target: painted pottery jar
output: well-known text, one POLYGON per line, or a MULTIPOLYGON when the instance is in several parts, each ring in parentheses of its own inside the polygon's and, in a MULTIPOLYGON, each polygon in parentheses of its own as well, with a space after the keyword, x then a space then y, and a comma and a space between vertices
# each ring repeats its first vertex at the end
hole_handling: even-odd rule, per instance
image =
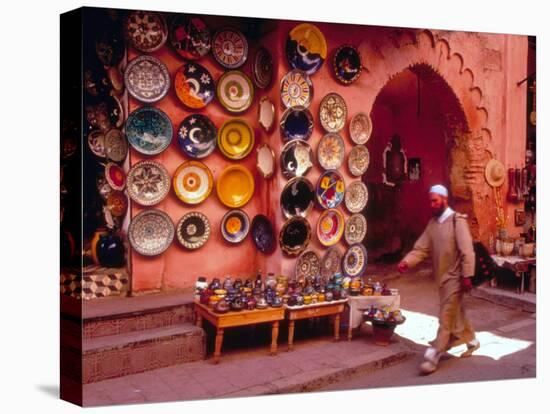
POLYGON ((100 265, 106 267, 123 267, 125 260, 125 251, 123 241, 121 237, 112 233, 101 234, 96 245, 96 253, 100 265))

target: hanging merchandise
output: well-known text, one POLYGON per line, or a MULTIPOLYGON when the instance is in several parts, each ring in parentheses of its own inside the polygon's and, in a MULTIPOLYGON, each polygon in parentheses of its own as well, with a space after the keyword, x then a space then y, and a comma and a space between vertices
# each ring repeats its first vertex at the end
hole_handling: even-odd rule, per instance
POLYGON ((367 223, 366 219, 364 215, 360 213, 356 213, 349 217, 345 224, 344 235, 346 241, 349 246, 356 243, 361 243, 364 239, 366 235, 367 231, 367 223))
POLYGON ((153 103, 161 100, 167 93, 170 88, 170 77, 167 67, 158 59, 152 56, 146 55, 142 55, 135 58, 128 63, 124 75, 124 81, 126 88, 132 97, 144 103, 153 103))
POLYGON ((163 16, 159 13, 148 11, 133 11, 127 17, 125 23, 125 34, 128 41, 132 46, 142 52, 149 53, 158 50, 165 44, 168 35, 166 23, 163 16))
POLYGON ((218 178, 216 185, 217 194, 220 201, 225 205, 231 208, 238 208, 244 206, 252 197, 254 193, 254 178, 248 169, 241 165, 230 165, 221 172, 218 178))
POLYGON ((358 50, 354 46, 348 45, 342 45, 335 51, 332 63, 334 72, 337 79, 342 83, 346 85, 350 84, 358 79, 361 73, 362 69, 361 57, 358 50))
POLYGON ((317 146, 317 158, 321 167, 327 170, 336 170, 341 166, 344 160, 345 152, 345 146, 344 141, 341 136, 335 133, 328 133, 322 137, 317 146))
POLYGON ((178 223, 176 229, 176 233, 178 240, 182 246, 192 250, 200 248, 207 242, 211 232, 209 220, 205 215, 197 211, 193 211, 185 214, 178 223))
POLYGON ((326 280, 328 280, 337 274, 341 274, 341 268, 342 254, 339 247, 336 245, 329 248, 325 253, 321 259, 321 276, 326 280))
POLYGON ((311 235, 311 229, 308 221, 304 217, 295 216, 284 223, 279 234, 279 242, 281 249, 286 255, 293 256, 299 255, 303 251, 306 249, 309 243, 311 235))
POLYGON ((126 175, 123 169, 117 164, 112 162, 108 162, 105 166, 104 173, 106 179, 108 183, 113 190, 123 191, 126 186, 126 175))
POLYGON ((219 101, 226 110, 233 113, 241 113, 246 111, 251 105, 253 101, 254 93, 253 85, 247 75, 240 71, 236 70, 232 70, 224 73, 219 79, 217 83, 217 96, 219 101))
POLYGON ((337 171, 330 170, 325 172, 319 177, 316 188, 316 194, 319 205, 324 209, 335 208, 343 202, 346 189, 344 179, 337 171))
POLYGON ((208 27, 201 18, 194 16, 192 17, 180 14, 173 19, 170 25, 169 35, 172 48, 183 58, 189 60, 197 60, 209 53, 211 46, 211 38, 210 31, 208 27))
POLYGON ((194 205, 203 202, 210 194, 214 184, 214 180, 211 171, 206 165, 199 161, 187 161, 180 165, 175 172, 173 176, 173 187, 175 192, 179 199, 185 203, 194 205))
POLYGON ((187 62, 177 70, 174 79, 174 88, 177 96, 182 103, 187 107, 191 109, 201 109, 208 105, 214 98, 216 89, 213 77, 206 68, 195 62, 187 62))
POLYGON ((128 173, 127 180, 127 188, 128 194, 133 201, 143 206, 151 206, 159 203, 166 197, 170 189, 170 177, 168 172, 162 164, 152 160, 143 160, 134 165, 128 173))
POLYGON ((214 124, 206 115, 200 114, 191 114, 184 119, 179 126, 177 134, 179 146, 183 153, 191 158, 198 159, 204 158, 211 154, 215 149, 217 144, 217 130, 214 124))
POLYGON ((164 151, 170 144, 173 134, 172 124, 168 115, 158 108, 152 107, 141 107, 132 112, 128 117, 125 126, 125 134, 131 146, 137 151, 145 155, 155 155, 164 151))
POLYGON ((320 274, 320 260, 317 254, 313 250, 308 250, 301 253, 296 262, 295 269, 295 281, 304 281, 307 279, 314 278, 320 274))
POLYGON ((366 206, 368 201, 368 190, 366 185, 361 181, 354 181, 347 187, 345 195, 345 204, 347 209, 352 213, 358 213, 362 211, 366 206))
POLYGON ((324 211, 319 217, 317 224, 317 236, 321 244, 325 246, 331 246, 339 242, 343 234, 345 225, 345 220, 341 211, 337 209, 329 209, 324 211))
POLYGON ((308 23, 303 23, 296 26, 289 32, 285 46, 285 52, 289 65, 293 68, 303 70, 309 75, 316 73, 321 67, 327 56, 327 45, 326 40, 323 34, 315 25, 308 23))
POLYGON ((228 119, 218 131, 218 146, 221 152, 228 158, 232 160, 239 160, 244 158, 251 152, 255 142, 254 131, 245 119, 228 119))
POLYGON ((282 115, 280 123, 281 131, 285 141, 289 141, 298 139, 303 140, 308 140, 312 135, 314 124, 313 117, 310 111, 303 107, 290 107, 282 115))
POLYGON ((133 218, 128 229, 128 236, 130 243, 134 250, 140 254, 147 256, 153 256, 161 254, 169 247, 173 240, 175 232, 173 222, 167 214, 159 210, 154 209, 143 211, 133 218))
POLYGON ((337 132, 344 128, 347 116, 347 107, 343 98, 338 93, 328 93, 322 100, 319 107, 320 115, 319 115, 322 127, 328 132, 337 132))
POLYGON ((367 171, 370 161, 370 155, 368 150, 366 146, 362 145, 355 145, 351 150, 348 156, 348 168, 351 174, 357 177, 361 176, 367 171))
POLYGON ((222 66, 229 69, 234 69, 243 65, 247 59, 248 53, 248 43, 245 36, 239 30, 229 27, 225 27, 216 31, 212 38, 212 54, 215 60, 222 66))
POLYGON ((112 128, 106 132, 104 136, 104 140, 105 154, 106 158, 115 162, 119 162, 123 161, 126 157, 128 152, 128 143, 123 133, 120 129, 116 128, 112 128))
POLYGON ((223 217, 220 225, 223 238, 227 241, 234 244, 242 242, 246 237, 249 231, 250 223, 248 216, 243 210, 235 209, 227 212, 223 217))
POLYGON ((255 84, 258 88, 263 89, 267 88, 271 83, 273 76, 273 62, 272 57, 268 50, 262 46, 256 51, 253 62, 253 80, 255 84))
POLYGON ((275 109, 274 105, 268 96, 265 96, 260 99, 258 106, 258 121, 259 125, 263 128, 265 132, 269 132, 271 129, 275 121, 275 109))
POLYGON ((350 246, 344 256, 342 265, 344 274, 349 277, 353 278, 354 277, 363 276, 367 265, 367 251, 362 243, 358 243, 350 246))
POLYGON ((313 98, 313 85, 308 75, 304 72, 298 69, 294 69, 286 74, 281 81, 280 94, 283 105, 287 108, 300 106, 308 108, 313 98))
POLYGON ((295 216, 305 217, 314 208, 315 191, 313 186, 310 181, 302 177, 293 177, 285 186, 281 193, 280 202, 281 208, 285 217, 288 218, 295 216))
POLYGON ((267 254, 273 252, 275 245, 275 236, 273 227, 270 220, 264 215, 260 214, 255 216, 253 220, 252 219, 251 232, 253 241, 257 249, 261 252, 267 254))
POLYGON ((307 142, 300 140, 294 140, 285 144, 281 152, 280 163, 283 176, 286 178, 305 176, 311 169, 314 163, 313 152, 310 146, 307 142))
POLYGON ((272 149, 268 144, 265 143, 257 148, 257 159, 256 166, 258 171, 263 178, 266 179, 270 178, 275 172, 275 155, 272 149))
POLYGON ((372 123, 370 117, 366 114, 361 112, 353 116, 350 122, 349 127, 349 131, 351 139, 354 143, 359 145, 366 144, 370 137, 372 132, 372 123))

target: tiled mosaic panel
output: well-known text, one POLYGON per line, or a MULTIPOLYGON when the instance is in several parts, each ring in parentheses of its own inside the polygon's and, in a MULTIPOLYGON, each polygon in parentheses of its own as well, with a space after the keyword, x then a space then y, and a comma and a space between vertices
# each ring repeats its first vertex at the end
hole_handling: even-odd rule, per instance
POLYGON ((110 296, 125 294, 129 288, 129 278, 126 271, 109 271, 109 269, 99 269, 92 272, 87 272, 82 276, 75 273, 61 273, 61 294, 73 296, 78 299, 82 298, 86 300, 110 296))

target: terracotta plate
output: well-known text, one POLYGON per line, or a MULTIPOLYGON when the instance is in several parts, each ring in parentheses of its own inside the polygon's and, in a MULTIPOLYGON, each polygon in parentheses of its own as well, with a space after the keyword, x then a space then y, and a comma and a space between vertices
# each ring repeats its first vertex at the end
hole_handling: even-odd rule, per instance
POLYGON ((255 84, 258 88, 264 89, 268 87, 271 83, 273 76, 273 63, 272 56, 266 48, 262 46, 257 51, 255 54, 253 64, 253 80, 255 84))
POLYGON ((136 99, 145 103, 152 103, 161 100, 166 94, 170 87, 170 77, 167 67, 158 59, 152 56, 146 55, 141 55, 129 62, 124 73, 124 80, 126 88, 130 94, 136 99))
POLYGON ((316 194, 319 205, 323 208, 328 209, 337 207, 344 200, 345 188, 345 183, 343 177, 336 171, 331 170, 324 173, 319 177, 316 188, 316 194))
POLYGON ((113 161, 117 162, 121 162, 126 158, 128 151, 128 144, 126 139, 123 133, 119 128, 113 128, 106 132, 104 139, 105 149, 105 154, 107 158, 113 161))
POLYGON ((251 230, 252 238, 257 249, 261 252, 266 254, 270 253, 274 250, 275 244, 275 237, 273 227, 270 220, 264 215, 258 214, 260 215, 256 215, 252 221, 251 230))
POLYGON ((321 244, 325 246, 331 246, 339 242, 344 231, 345 221, 343 214, 337 209, 329 209, 324 211, 320 216, 317 223, 317 236, 321 244))
POLYGON ((320 119, 322 127, 328 132, 337 132, 344 128, 347 115, 347 107, 343 98, 339 95, 335 93, 328 93, 323 99, 320 104, 320 119))
POLYGON ((298 217, 293 217, 284 223, 279 234, 279 243, 282 250, 286 255, 293 256, 298 255, 307 248, 311 237, 311 229, 309 223, 305 218, 296 216, 298 217))
POLYGON ((303 280, 314 277, 320 274, 320 260, 318 255, 312 250, 308 250, 301 253, 296 262, 295 269, 295 276, 296 280, 303 280))
POLYGON ((246 111, 250 106, 252 104, 254 91, 252 83, 248 77, 242 71, 232 70, 234 71, 225 72, 219 79, 217 85, 217 95, 218 99, 224 108, 233 113, 240 113, 246 111))
POLYGON ((146 155, 155 155, 160 153, 166 149, 170 144, 173 134, 173 128, 169 117, 162 111, 154 107, 141 107, 132 112, 127 119, 125 126, 125 134, 131 146, 137 151, 146 155))
POLYGON ((189 249, 198 249, 206 243, 211 233, 210 224, 208 219, 204 214, 194 211, 185 214, 178 223, 176 230, 177 238, 181 245, 189 249))
POLYGON ((274 174, 275 170, 275 155, 272 149, 268 144, 265 143, 258 147, 257 152, 257 161, 256 166, 258 171, 264 179, 268 179, 274 174))
POLYGON ((361 57, 357 49, 350 45, 343 45, 338 48, 335 53, 333 59, 333 69, 336 77, 342 84, 349 84, 357 80, 361 73, 362 68, 361 57))
POLYGON ((121 191, 112 191, 108 196, 106 206, 113 216, 117 217, 121 217, 125 215, 128 207, 128 201, 127 197, 125 193, 121 191))
POLYGON ((231 243, 241 243, 246 237, 250 228, 249 218, 245 212, 239 209, 231 210, 224 215, 221 222, 221 232, 224 239, 231 243))
POLYGON ((182 121, 179 127, 177 135, 179 147, 188 157, 198 159, 204 158, 211 154, 215 149, 217 144, 217 130, 214 124, 206 115, 198 114, 191 114, 182 121))
POLYGON ((352 148, 349 154, 348 159, 348 167, 351 174, 355 176, 360 176, 364 174, 367 170, 370 162, 370 155, 368 150, 366 146, 362 145, 357 145, 352 148))
POLYGON ((164 45, 167 39, 168 35, 166 23, 163 17, 160 13, 149 11, 134 11, 128 14, 125 23, 125 34, 128 41, 135 48, 143 52, 149 53, 158 49, 164 45))
POLYGON ((107 181, 113 190, 121 191, 125 189, 126 183, 126 175, 123 169, 117 164, 112 162, 108 162, 105 166, 104 174, 107 181))
POLYGON ((254 193, 254 178, 248 169, 241 165, 230 165, 222 171, 218 178, 216 186, 218 197, 223 204, 232 208, 238 208, 244 206, 250 200, 254 193))
POLYGON ((321 259, 321 268, 320 272, 322 277, 327 280, 331 277, 336 273, 341 273, 341 268, 342 254, 338 246, 331 246, 325 253, 321 259))
POLYGON ((287 183, 281 193, 280 202, 281 208, 284 215, 287 219, 294 216, 300 216, 305 217, 310 212, 314 205, 315 195, 315 191, 313 186, 310 181, 302 177, 295 177, 287 183))
POLYGON ((347 187, 345 195, 345 204, 347 209, 352 213, 358 213, 362 211, 366 206, 368 201, 368 190, 365 184, 361 181, 354 181, 347 187))
POLYGON ((149 160, 145 160, 137 163, 129 171, 127 179, 127 188, 128 194, 132 200, 143 206, 149 206, 157 204, 166 197, 170 189, 170 177, 165 167, 161 164, 155 161, 149 160))
POLYGON ((372 130, 372 123, 370 117, 366 114, 361 112, 353 116, 350 122, 349 126, 350 136, 353 142, 357 144, 365 144, 371 136, 372 130))
POLYGON ((206 165, 199 161, 187 161, 179 166, 173 176, 173 184, 174 190, 179 199, 185 203, 190 204, 198 204, 205 200, 210 194, 213 188, 214 180, 211 171, 206 165))
POLYGON ((327 57, 327 45, 326 40, 323 34, 317 27, 312 24, 307 23, 303 23, 296 26, 290 31, 286 41, 285 49, 287 60, 292 68, 302 70, 311 75, 319 70, 327 57))
POLYGON ((263 96, 260 100, 258 107, 258 121, 261 127, 267 132, 269 132, 275 121, 275 108, 272 102, 268 96, 263 96))
POLYGON ((283 175, 287 178, 291 178, 297 176, 305 176, 310 170, 314 163, 313 151, 307 142, 300 140, 294 140, 285 144, 282 150, 280 160, 281 168, 283 175))
POLYGON ((224 28, 217 30, 212 39, 212 54, 215 60, 221 65, 226 68, 233 69, 240 67, 245 63, 248 55, 248 43, 245 36, 241 32, 236 29, 228 27, 224 27, 224 28))
POLYGON ((345 146, 344 141, 341 136, 335 133, 329 133, 323 136, 318 145, 317 150, 317 157, 320 165, 326 170, 334 170, 339 168, 343 162, 345 154, 345 146))
POLYGON ((173 240, 175 232, 173 222, 167 214, 160 210, 152 209, 142 211, 132 219, 128 229, 128 238, 133 249, 140 254, 148 256, 153 256, 161 254, 169 247, 173 240))
POLYGON ((254 145, 255 139, 253 130, 247 122, 243 119, 230 119, 224 123, 218 132, 218 147, 223 154, 230 159, 235 160, 239 160, 245 158, 251 151, 254 145))
POLYGON ((361 276, 364 274, 367 264, 367 251, 365 247, 361 243, 357 243, 350 246, 344 256, 342 261, 343 273, 347 276, 352 277, 361 276))
POLYGON ((300 70, 294 69, 285 75, 281 82, 280 92, 281 100, 286 108, 298 106, 309 107, 310 104, 313 98, 313 85, 308 75, 304 72, 300 70))
POLYGON ((96 129, 89 132, 87 138, 88 146, 92 153, 98 157, 102 158, 106 157, 105 149, 104 134, 101 130, 96 129))
POLYGON ((293 107, 285 110, 280 121, 281 132, 285 140, 289 141, 298 139, 303 140, 308 140, 312 135, 314 124, 313 118, 310 111, 303 107, 293 107))
POLYGON ((199 109, 203 108, 211 102, 215 94, 215 85, 213 77, 207 69, 195 62, 187 62, 176 71, 174 79, 174 86, 176 94, 181 102, 187 107, 191 109, 199 109))
POLYGON ((367 223, 366 219, 364 215, 360 213, 356 213, 349 217, 349 218, 346 222, 344 233, 345 240, 349 245, 357 243, 361 243, 364 239, 366 235, 367 231, 367 223))
POLYGON ((183 58, 189 60, 197 60, 204 56, 210 51, 211 45, 211 35, 208 27, 201 18, 195 16, 177 15, 172 21, 170 27, 170 42, 175 51, 183 58))

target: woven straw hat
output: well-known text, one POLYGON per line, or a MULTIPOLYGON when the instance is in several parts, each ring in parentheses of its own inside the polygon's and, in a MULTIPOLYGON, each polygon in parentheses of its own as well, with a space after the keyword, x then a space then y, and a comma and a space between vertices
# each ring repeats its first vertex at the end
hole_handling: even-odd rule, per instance
POLYGON ((506 174, 504 165, 499 161, 495 159, 491 159, 487 164, 485 170, 485 176, 486 180, 490 186, 495 187, 501 187, 505 180, 505 174, 506 174))

